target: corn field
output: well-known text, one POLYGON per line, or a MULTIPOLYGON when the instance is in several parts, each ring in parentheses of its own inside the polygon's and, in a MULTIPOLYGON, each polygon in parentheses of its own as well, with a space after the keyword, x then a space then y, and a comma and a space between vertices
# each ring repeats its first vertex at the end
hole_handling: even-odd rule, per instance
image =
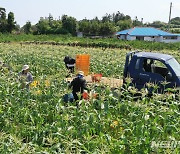
MULTIPOLYGON (((82 100, 78 109, 75 103, 65 103, 63 100, 63 95, 71 92, 65 79, 65 77, 68 73, 65 67, 63 60, 65 56, 75 57, 75 55, 85 53, 90 55, 91 61, 90 72, 101 73, 105 76, 109 77, 122 78, 125 59, 125 56, 128 50, 111 49, 103 50, 100 48, 89 48, 62 46, 8 43, 0 43, 0 56, 4 62, 12 68, 12 72, 5 68, 1 68, 0 83, 0 149, 1 153, 91 153, 170 153, 180 153, 180 144, 175 147, 167 148, 156 148, 151 146, 153 141, 180 141, 180 95, 169 91, 163 94, 155 94, 151 97, 146 97, 147 93, 145 89, 140 90, 141 97, 136 96, 137 91, 135 88, 126 86, 122 89, 121 87, 112 90, 110 87, 92 85, 88 88, 95 91, 100 96, 96 99, 82 100), (22 89, 21 84, 17 79, 18 72, 20 72, 24 64, 28 64, 31 72, 34 78, 29 90, 22 89)), ((163 50, 159 52, 172 54, 180 63, 180 51, 163 50)))

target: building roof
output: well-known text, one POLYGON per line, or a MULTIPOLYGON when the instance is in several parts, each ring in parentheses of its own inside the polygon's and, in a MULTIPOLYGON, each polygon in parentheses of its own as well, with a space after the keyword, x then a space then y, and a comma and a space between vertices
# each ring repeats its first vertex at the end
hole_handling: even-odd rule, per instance
POLYGON ((135 27, 133 28, 121 31, 116 33, 116 35, 124 35, 139 36, 180 36, 180 34, 174 34, 167 32, 151 27, 135 27))
POLYGON ((173 56, 166 54, 159 53, 149 52, 138 52, 135 54, 137 57, 152 58, 153 59, 166 61, 172 58, 173 58, 173 56))

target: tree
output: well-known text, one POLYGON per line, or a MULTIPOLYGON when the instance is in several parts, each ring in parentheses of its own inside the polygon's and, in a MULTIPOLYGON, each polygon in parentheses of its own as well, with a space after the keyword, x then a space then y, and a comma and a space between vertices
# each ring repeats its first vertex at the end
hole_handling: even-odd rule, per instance
POLYGON ((131 19, 131 17, 127 15, 126 16, 122 13, 121 13, 118 11, 117 13, 112 15, 113 17, 113 22, 117 23, 118 21, 122 20, 126 20, 131 19))
POLYGON ((92 20, 98 22, 99 24, 100 21, 97 16, 92 20))
POLYGON ((104 22, 106 23, 101 23, 100 30, 100 35, 105 36, 112 35, 115 31, 115 27, 112 23, 108 22, 104 22))
POLYGON ((50 13, 48 17, 49 25, 52 26, 53 18, 53 17, 50 13))
POLYGON ((0 17, 2 17, 2 15, 6 13, 6 12, 5 8, 1 8, 0 6, 0 17))
POLYGON ((64 15, 62 17, 62 28, 68 32, 66 33, 69 33, 73 35, 76 35, 77 29, 77 22, 75 18, 70 16, 64 15))
POLYGON ((51 21, 51 33, 56 34, 62 34, 63 33, 62 24, 61 20, 55 20, 51 21))
POLYGON ((16 21, 15 23, 14 18, 14 13, 13 12, 9 12, 8 14, 7 25, 7 30, 9 33, 13 33, 12 32, 15 28, 16 21))
POLYGON ((86 19, 84 19, 78 22, 79 28, 78 29, 81 33, 82 31, 84 35, 90 35, 90 27, 91 29, 90 25, 90 21, 86 19))
POLYGON ((24 24, 23 29, 24 33, 29 34, 31 33, 31 26, 32 26, 30 21, 27 21, 25 25, 24 24))
POLYGON ((133 19, 133 24, 134 28, 136 26, 143 26, 143 23, 142 22, 138 20, 137 16, 136 16, 134 21, 133 19))
POLYGON ((16 24, 14 30, 16 33, 16 34, 20 34, 21 33, 21 29, 20 25, 16 24))
POLYGON ((180 17, 174 17, 176 18, 172 18, 170 22, 172 24, 176 25, 180 25, 180 17))
POLYGON ((36 32, 33 33, 36 34, 48 34, 48 33, 50 29, 51 28, 49 24, 49 20, 48 19, 44 19, 42 16, 39 21, 36 25, 36 32))
POLYGON ((117 22, 118 30, 119 31, 127 29, 132 27, 132 22, 129 18, 129 20, 121 20, 117 22))
POLYGON ((100 33, 100 24, 96 21, 92 21, 90 27, 90 34, 96 36, 94 35, 99 35, 100 33))
POLYGON ((110 14, 106 14, 106 15, 102 17, 102 22, 111 22, 112 20, 112 16, 110 14))
POLYGON ((7 23, 6 16, 6 12, 5 8, 0 8, 0 32, 5 33, 3 32, 7 32, 7 23))
POLYGON ((163 28, 167 27, 167 24, 163 22, 159 21, 155 21, 151 23, 146 26, 158 28, 163 28))

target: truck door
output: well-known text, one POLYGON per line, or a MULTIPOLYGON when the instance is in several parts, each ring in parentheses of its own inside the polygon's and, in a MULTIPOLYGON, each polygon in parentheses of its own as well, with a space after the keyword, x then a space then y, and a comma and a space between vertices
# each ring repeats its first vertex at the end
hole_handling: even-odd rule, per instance
POLYGON ((132 60, 131 61, 130 65, 129 66, 129 74, 132 80, 133 85, 138 89, 139 89, 143 88, 144 84, 144 80, 143 82, 142 79, 140 77, 140 73, 142 73, 142 68, 141 70, 142 66, 142 62, 143 62, 141 57, 139 58, 134 56, 132 60))
MULTIPOLYGON (((168 82, 168 76, 172 76, 171 70, 168 69, 166 65, 162 62, 158 60, 144 58, 141 62, 140 66, 139 81, 138 83, 142 86, 143 86, 147 85, 145 84, 149 82, 156 84, 161 88, 159 89, 165 88, 162 83, 166 81, 168 82)), ((173 81, 169 81, 171 85, 172 83, 173 85, 173 81)))

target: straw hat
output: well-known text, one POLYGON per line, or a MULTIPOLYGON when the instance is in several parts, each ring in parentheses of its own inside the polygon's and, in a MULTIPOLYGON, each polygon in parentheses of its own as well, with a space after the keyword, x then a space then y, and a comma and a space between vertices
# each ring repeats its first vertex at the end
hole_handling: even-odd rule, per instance
POLYGON ((30 68, 29 67, 28 65, 24 65, 22 69, 22 71, 24 71, 30 68))
POLYGON ((81 75, 84 76, 84 72, 82 71, 78 71, 77 75, 81 75))

